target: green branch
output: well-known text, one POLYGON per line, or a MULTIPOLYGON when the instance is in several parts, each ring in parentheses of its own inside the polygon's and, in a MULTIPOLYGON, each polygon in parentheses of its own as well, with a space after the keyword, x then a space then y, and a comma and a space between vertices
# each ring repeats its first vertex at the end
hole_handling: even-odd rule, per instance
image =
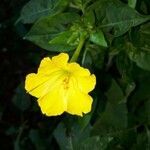
POLYGON ((70 61, 71 62, 77 61, 78 58, 84 44, 86 37, 86 36, 84 33, 83 36, 82 34, 78 45, 70 61))

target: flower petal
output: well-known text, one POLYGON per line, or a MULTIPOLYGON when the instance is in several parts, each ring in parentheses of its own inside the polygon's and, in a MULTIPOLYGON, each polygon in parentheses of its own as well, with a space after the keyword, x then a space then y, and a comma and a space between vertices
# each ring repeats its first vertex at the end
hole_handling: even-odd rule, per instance
POLYGON ((44 95, 45 91, 46 93, 47 88, 46 88, 48 84, 47 82, 49 78, 48 77, 46 78, 42 76, 32 73, 28 75, 27 76, 25 82, 25 88, 27 91, 28 92, 33 96, 37 97, 37 98, 43 95, 44 95))
POLYGON ((47 93, 55 86, 60 83, 63 77, 61 74, 62 73, 58 71, 58 72, 51 73, 51 74, 47 76, 42 74, 36 74, 32 73, 28 75, 27 76, 25 82, 25 88, 27 91, 28 92, 33 96, 37 97, 37 98, 41 97, 47 93))
POLYGON ((66 66, 69 59, 69 55, 66 53, 60 53, 59 55, 52 57, 52 62, 58 67, 62 67, 66 66))
POLYGON ((79 82, 77 84, 79 89, 83 92, 86 93, 88 93, 94 89, 96 82, 96 78, 94 74, 93 74, 89 76, 80 77, 82 76, 79 77, 79 76, 74 77, 76 78, 76 82, 79 82))
POLYGON ((69 88, 67 92, 67 112, 71 114, 82 116, 84 114, 82 113, 87 113, 91 111, 91 108, 93 100, 91 96, 86 93, 82 92, 78 87, 78 83, 74 77, 71 77, 70 80, 69 84, 69 88))
POLYGON ((44 57, 46 58, 43 58, 38 69, 38 74, 46 74, 44 75, 48 74, 47 75, 51 73, 59 70, 59 68, 57 68, 49 57, 44 57))
POLYGON ((90 76, 90 73, 88 69, 82 67, 78 64, 74 62, 69 64, 68 63, 69 69, 73 75, 82 76, 90 76))
POLYGON ((62 87, 58 86, 56 87, 41 98, 39 100, 38 98, 38 103, 41 109, 42 113, 47 115, 48 116, 52 116, 61 115, 65 110, 66 112, 67 107, 66 98, 65 99, 65 94, 62 87))
POLYGON ((74 91, 69 92, 67 99, 68 100, 67 103, 67 112, 71 114, 76 115, 83 116, 83 113, 87 113, 91 111, 92 101, 93 101, 91 96, 87 94, 83 93, 78 90, 74 91))

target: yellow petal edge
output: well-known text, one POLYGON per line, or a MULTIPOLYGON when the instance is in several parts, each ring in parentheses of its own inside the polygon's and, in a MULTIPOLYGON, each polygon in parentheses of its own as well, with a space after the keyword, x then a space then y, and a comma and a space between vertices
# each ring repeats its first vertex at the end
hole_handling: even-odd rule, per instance
POLYGON ((60 115, 65 112, 67 112, 73 115, 83 116, 83 114, 85 114, 91 111, 92 104, 93 100, 91 96, 88 93, 92 91, 95 87, 96 83, 96 78, 94 74, 91 74, 89 70, 80 66, 78 63, 73 62, 69 63, 69 61, 68 63, 69 57, 67 53, 60 53, 59 55, 55 56, 50 59, 49 57, 43 58, 38 69, 37 73, 32 73, 27 75, 26 77, 25 84, 25 88, 28 93, 38 98, 38 103, 41 109, 42 113, 48 116, 55 116, 60 115))

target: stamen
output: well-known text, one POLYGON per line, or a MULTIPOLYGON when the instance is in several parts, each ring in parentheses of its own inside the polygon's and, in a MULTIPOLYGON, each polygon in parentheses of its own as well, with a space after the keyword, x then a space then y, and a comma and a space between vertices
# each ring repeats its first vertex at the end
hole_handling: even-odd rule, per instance
POLYGON ((67 90, 69 87, 69 76, 66 76, 64 80, 63 81, 63 85, 65 90, 67 90))

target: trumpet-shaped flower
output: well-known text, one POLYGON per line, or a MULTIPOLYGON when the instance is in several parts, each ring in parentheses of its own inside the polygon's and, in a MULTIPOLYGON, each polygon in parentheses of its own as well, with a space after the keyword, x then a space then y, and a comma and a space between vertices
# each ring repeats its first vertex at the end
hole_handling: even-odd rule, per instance
POLYGON ((93 100, 91 96, 88 93, 94 89, 96 83, 96 79, 94 74, 90 74, 89 70, 82 67, 78 64, 74 62, 68 63, 69 58, 68 54, 64 53, 60 53, 59 55, 55 56, 51 59, 48 57, 44 58, 41 62, 37 73, 32 73, 28 75, 27 75, 25 83, 25 88, 27 92, 34 96, 38 98, 38 103, 41 109, 42 113, 47 115, 48 116, 53 116, 60 115, 64 112, 67 112, 71 114, 76 115, 82 116, 84 114, 82 113, 87 113, 91 111, 92 102, 93 100))

